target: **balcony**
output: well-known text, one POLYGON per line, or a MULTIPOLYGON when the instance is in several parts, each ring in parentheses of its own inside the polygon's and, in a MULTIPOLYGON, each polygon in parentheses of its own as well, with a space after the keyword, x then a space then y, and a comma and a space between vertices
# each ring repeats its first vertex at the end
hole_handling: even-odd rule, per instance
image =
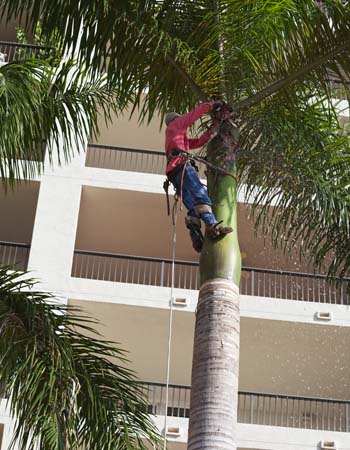
POLYGON ((28 261, 34 227, 40 184, 39 182, 27 182, 18 184, 12 189, 5 190, 4 187, 0 188, 0 208, 2 220, 0 222, 0 265, 16 265, 16 270, 26 270, 28 265, 28 261))
MULTIPOLYGON (((164 175, 166 163, 165 152, 116 146, 111 146, 96 144, 89 144, 87 149, 86 160, 86 166, 91 167, 105 169, 126 171, 143 173, 164 175)), ((205 178, 205 168, 202 163, 199 168, 201 178, 205 178)))
POLYGON ((39 59, 45 59, 49 57, 54 51, 52 47, 37 45, 16 43, 12 42, 0 41, 0 65, 6 63, 10 63, 15 61, 26 60, 34 58, 39 59))
MULTIPOLYGON (((300 301, 324 303, 331 304, 350 305, 349 283, 350 279, 344 279, 338 287, 333 286, 328 283, 325 276, 297 272, 281 271, 248 267, 243 267, 240 291, 243 295, 300 301)), ((103 253, 91 251, 75 250, 72 268, 72 277, 106 281, 164 287, 171 287, 171 281, 172 263, 171 259, 134 256, 122 254, 103 253)), ((199 263, 191 261, 176 260, 174 267, 174 287, 180 289, 199 290, 198 274, 199 263)))
POLYGON ((26 270, 28 266, 28 262, 30 249, 30 244, 16 243, 8 242, 4 242, 0 241, 0 266, 15 266, 16 270, 26 270))
MULTIPOLYGON (((350 420, 349 413, 350 401, 345 401, 321 398, 246 392, 238 392, 238 422, 243 424, 271 426, 276 427, 299 428, 310 430, 316 430, 340 432, 350 432, 350 420)), ((169 384, 167 416, 172 417, 189 418, 190 396, 190 386, 185 386, 169 384)), ((156 415, 165 415, 166 384, 157 383, 141 383, 142 391, 151 414, 156 415)))
POLYGON ((164 152, 149 150, 128 148, 124 147, 109 146, 96 144, 89 144, 87 149, 86 158, 86 166, 89 167, 137 172, 155 174, 164 174, 166 161, 164 152))

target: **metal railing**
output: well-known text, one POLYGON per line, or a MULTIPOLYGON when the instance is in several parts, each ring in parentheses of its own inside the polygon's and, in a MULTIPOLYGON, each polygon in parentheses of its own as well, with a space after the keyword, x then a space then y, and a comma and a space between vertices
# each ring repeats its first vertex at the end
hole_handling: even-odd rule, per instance
POLYGON ((247 295, 258 296, 301 301, 350 305, 350 278, 345 278, 336 285, 329 283, 325 275, 312 274, 297 272, 275 270, 245 267, 242 272, 241 286, 241 293, 247 295))
MULTIPOLYGON (((134 256, 121 254, 104 253, 76 250, 74 254, 72 269, 72 276, 74 277, 137 284, 167 287, 171 287, 171 267, 172 263, 171 259, 134 256)), ((175 286, 178 288, 199 290, 198 277, 198 263, 189 261, 175 261, 175 286)))
POLYGON ((346 82, 347 88, 348 89, 346 89, 341 81, 336 79, 329 79, 329 84, 331 92, 335 99, 337 99, 346 100, 347 98, 348 92, 347 91, 350 87, 350 81, 346 82))
MULTIPOLYGON (((109 146, 97 144, 89 144, 87 150, 85 166, 90 167, 144 173, 155 174, 159 174, 163 175, 165 173, 166 163, 165 153, 159 151, 129 148, 123 147, 109 146)), ((204 178, 205 167, 201 164, 199 166, 199 174, 201 178, 204 178)))
POLYGON ((27 269, 30 250, 30 244, 25 244, 8 242, 4 242, 0 241, 0 266, 12 265, 16 265, 16 269, 21 270, 25 270, 27 269))
POLYGON ((52 47, 46 46, 27 44, 16 43, 12 42, 0 41, 0 63, 7 63, 19 60, 25 60, 33 58, 42 59, 47 59, 54 50, 52 47))
POLYGON ((86 160, 86 166, 90 167, 137 172, 155 174, 164 174, 166 162, 165 153, 157 151, 149 150, 110 146, 95 144, 89 144, 87 149, 86 160))
MULTIPOLYGON (((329 284, 325 276, 294 272, 244 267, 242 271, 242 277, 240 285, 240 294, 247 295, 292 300, 350 305, 349 283, 350 279, 344 279, 338 287, 329 284)), ((72 269, 72 277, 127 283, 167 287, 171 287, 171 259, 134 256, 122 254, 104 253, 89 251, 75 250, 72 269)), ((175 288, 194 290, 199 289, 198 272, 198 262, 175 260, 174 284, 175 288)))
MULTIPOLYGON (((242 423, 260 425, 322 430, 329 431, 349 432, 350 425, 349 420, 349 413, 350 401, 344 401, 329 399, 246 392, 238 392, 238 422, 242 423)), ((167 416, 189 418, 190 398, 190 386, 185 386, 170 384, 169 389, 167 416)), ((141 383, 142 391, 150 413, 156 415, 165 415, 165 403, 166 385, 158 383, 141 383)))

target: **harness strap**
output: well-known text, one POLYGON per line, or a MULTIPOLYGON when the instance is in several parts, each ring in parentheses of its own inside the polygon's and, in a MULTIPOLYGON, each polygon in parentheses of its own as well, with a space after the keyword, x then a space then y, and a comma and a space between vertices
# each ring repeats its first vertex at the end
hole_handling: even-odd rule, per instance
POLYGON ((220 173, 230 176, 234 180, 237 185, 238 182, 237 177, 224 169, 217 166, 209 162, 203 158, 197 156, 191 155, 190 154, 190 158, 192 158, 199 162, 203 163, 204 164, 208 167, 220 173))
POLYGON ((165 192, 166 195, 167 211, 168 216, 170 216, 170 208, 169 191, 170 180, 167 177, 163 184, 163 188, 165 192))
POLYGON ((231 177, 236 183, 237 185, 237 177, 224 169, 217 166, 209 162, 205 159, 201 157, 194 155, 191 154, 183 150, 177 149, 175 149, 170 152, 168 156, 168 161, 169 161, 176 156, 182 155, 186 160, 191 162, 193 160, 204 164, 208 167, 218 172, 231 177))
POLYGON ((187 159, 184 164, 183 167, 181 176, 180 193, 180 211, 182 208, 182 203, 183 191, 183 187, 184 177, 187 166, 189 162, 189 159, 187 159))

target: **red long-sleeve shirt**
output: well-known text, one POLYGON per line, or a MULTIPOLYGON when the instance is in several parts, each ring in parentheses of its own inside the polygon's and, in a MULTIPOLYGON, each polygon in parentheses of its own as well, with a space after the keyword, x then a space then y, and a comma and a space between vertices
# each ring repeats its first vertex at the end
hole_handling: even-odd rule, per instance
MULTIPOLYGON (((167 156, 171 150, 178 149, 186 151, 202 147, 210 138, 213 131, 209 130, 203 134, 198 138, 188 138, 186 132, 189 126, 190 126, 198 119, 213 107, 214 102, 209 102, 207 103, 202 103, 188 113, 180 116, 175 119, 168 125, 166 129, 165 151, 167 156)), ((183 162, 183 157, 179 156, 172 158, 170 162, 167 164, 166 171, 167 176, 176 167, 183 162)))

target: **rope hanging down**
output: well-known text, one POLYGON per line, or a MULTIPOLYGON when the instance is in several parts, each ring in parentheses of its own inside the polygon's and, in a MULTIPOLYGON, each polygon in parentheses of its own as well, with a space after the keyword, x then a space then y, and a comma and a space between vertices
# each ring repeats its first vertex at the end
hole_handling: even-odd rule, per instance
POLYGON ((171 274, 171 286, 170 299, 169 310, 168 341, 167 358, 166 381, 165 405, 164 420, 164 450, 166 450, 167 438, 167 414, 169 398, 170 367, 171 357, 172 334, 173 322, 173 307, 174 287, 175 267, 176 245, 176 228, 178 211, 177 208, 177 199, 175 199, 172 215, 173 229, 172 259, 171 274))

